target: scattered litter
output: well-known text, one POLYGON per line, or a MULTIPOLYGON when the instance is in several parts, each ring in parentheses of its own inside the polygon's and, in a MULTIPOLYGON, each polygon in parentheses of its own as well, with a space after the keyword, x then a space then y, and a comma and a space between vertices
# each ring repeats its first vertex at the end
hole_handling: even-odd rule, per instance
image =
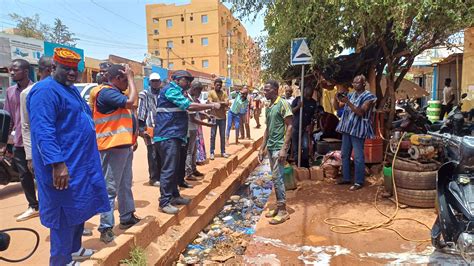
MULTIPOLYGON (((189 264, 199 264, 207 262, 224 262, 238 255, 243 255, 248 244, 251 239, 255 234, 255 227, 271 192, 273 186, 271 178, 271 170, 267 159, 263 164, 259 165, 248 177, 238 191, 227 200, 225 205, 222 209, 206 228, 199 234, 180 256, 179 262, 189 264)), ((211 196, 212 191, 206 196, 211 196)))
POLYGON ((256 257, 251 257, 245 256, 244 261, 246 265, 281 265, 281 263, 280 261, 275 254, 260 254, 256 257))

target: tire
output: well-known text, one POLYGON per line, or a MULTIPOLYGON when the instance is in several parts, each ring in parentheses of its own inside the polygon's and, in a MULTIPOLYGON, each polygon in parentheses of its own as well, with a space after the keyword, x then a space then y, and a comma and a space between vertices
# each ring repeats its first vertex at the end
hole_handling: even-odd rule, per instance
POLYGON ((397 190, 398 199, 399 203, 414 207, 427 208, 434 208, 435 204, 435 199, 437 191, 435 190, 412 190, 401 188, 397 186, 396 190, 397 190))
POLYGON ((412 160, 401 159, 397 158, 395 161, 394 169, 396 169, 406 171, 420 172, 437 171, 440 167, 441 166, 437 163, 422 163, 412 160))
POLYGON ((410 171, 406 171, 395 169, 393 171, 396 186, 406 189, 419 190, 431 190, 436 189, 436 183, 437 171, 423 172, 410 171))

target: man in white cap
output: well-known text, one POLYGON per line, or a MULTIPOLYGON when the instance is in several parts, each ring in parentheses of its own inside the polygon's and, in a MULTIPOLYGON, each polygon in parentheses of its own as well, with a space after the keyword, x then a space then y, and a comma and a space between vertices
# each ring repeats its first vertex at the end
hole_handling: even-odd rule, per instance
POLYGON ((147 148, 149 171, 149 185, 158 187, 160 184, 161 161, 155 147, 153 139, 154 117, 156 114, 156 106, 162 84, 160 75, 157 73, 152 73, 149 77, 149 83, 150 85, 148 90, 144 90, 139 93, 138 118, 139 122, 139 135, 143 138, 147 148))

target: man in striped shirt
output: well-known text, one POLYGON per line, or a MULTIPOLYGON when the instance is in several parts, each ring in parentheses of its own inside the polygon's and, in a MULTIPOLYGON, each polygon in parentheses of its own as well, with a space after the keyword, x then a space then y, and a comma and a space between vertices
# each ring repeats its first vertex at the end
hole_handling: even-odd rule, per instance
POLYGON ((374 138, 374 133, 371 122, 372 109, 376 100, 375 96, 365 89, 366 83, 366 79, 364 75, 360 75, 355 77, 352 84, 355 91, 353 93, 339 92, 334 96, 333 103, 335 109, 344 108, 341 119, 336 129, 336 131, 342 134, 342 157, 343 163, 342 167, 343 175, 343 179, 337 184, 349 184, 351 181, 351 170, 350 163, 352 151, 354 151, 355 177, 355 184, 349 188, 352 191, 362 188, 365 178, 364 142, 366 138, 374 138))

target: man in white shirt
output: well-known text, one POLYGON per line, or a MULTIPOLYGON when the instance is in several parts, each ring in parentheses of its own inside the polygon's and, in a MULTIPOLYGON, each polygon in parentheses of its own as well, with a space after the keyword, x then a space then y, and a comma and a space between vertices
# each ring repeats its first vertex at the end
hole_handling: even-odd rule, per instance
POLYGON ((456 98, 454 89, 451 86, 451 79, 446 77, 445 82, 445 86, 443 90, 442 106, 441 109, 440 116, 440 120, 444 120, 445 114, 449 114, 449 113, 452 109, 456 98))

